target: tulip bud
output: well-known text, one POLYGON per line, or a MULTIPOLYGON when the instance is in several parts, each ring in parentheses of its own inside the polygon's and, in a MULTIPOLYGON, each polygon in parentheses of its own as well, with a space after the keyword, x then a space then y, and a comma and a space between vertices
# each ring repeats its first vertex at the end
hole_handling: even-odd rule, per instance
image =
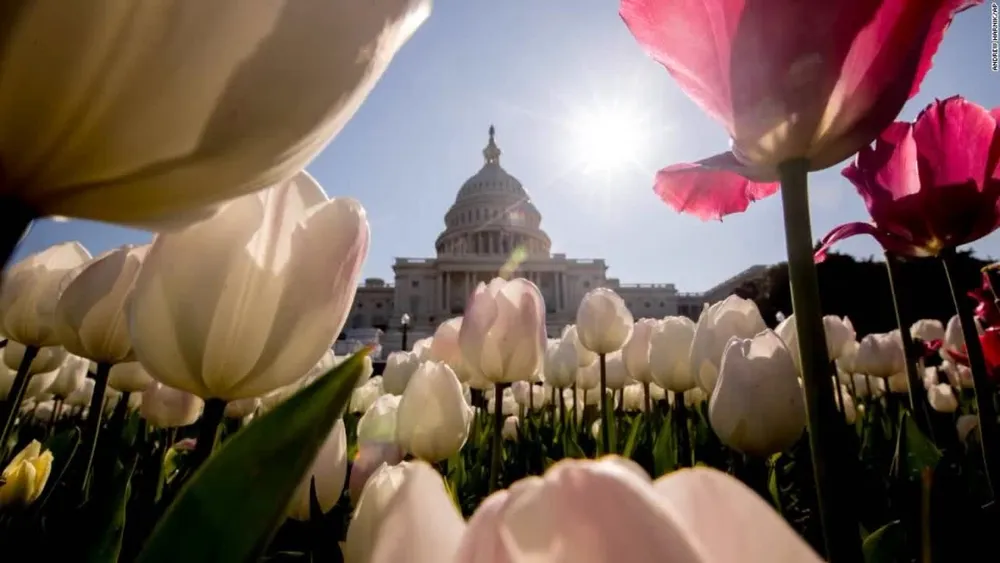
POLYGON ((399 352, 392 352, 387 358, 382 377, 382 383, 384 392, 395 395, 402 395, 411 377, 420 365, 421 361, 417 353, 401 351, 399 352))
POLYGON ((835 388, 835 403, 838 409, 843 415, 847 424, 851 425, 855 424, 857 417, 857 410, 853 399, 850 394, 849 390, 845 385, 841 385, 841 388, 839 394, 835 388), (843 397, 843 402, 841 405, 840 397, 843 397))
POLYGON ((847 374, 852 375, 857 373, 856 364, 857 355, 860 345, 856 340, 852 340, 845 343, 840 355, 836 360, 836 365, 839 370, 847 374))
POLYGON ((954 413, 958 408, 958 401, 951 386, 945 383, 933 385, 927 390, 929 403, 934 410, 943 413, 954 413))
POLYGON ((95 361, 112 364, 127 361, 132 354, 125 309, 141 265, 149 249, 149 244, 137 247, 127 245, 104 254, 86 264, 67 286, 60 297, 55 312, 55 330, 62 345, 72 353, 95 361))
POLYGON ((519 380, 534 381, 542 367, 546 343, 545 306, 540 292, 534 284, 522 277, 507 281, 495 277, 489 284, 480 283, 470 298, 460 331, 459 339, 465 361, 491 383, 511 383, 519 380))
MULTIPOLYGON (((501 404, 502 414, 507 415, 516 415, 519 410, 518 404, 514 398, 512 389, 506 387, 502 395, 502 400, 501 404)), ((495 411, 496 401, 496 396, 491 396, 487 402, 487 412, 492 415, 495 411)))
MULTIPOLYGON (((39 348, 28 369, 28 376, 52 371, 60 368, 67 357, 67 351, 59 346, 48 346, 39 348)), ((3 360, 5 365, 12 370, 18 370, 26 350, 25 345, 10 339, 3 351, 3 360)))
POLYGON ((643 386, 638 384, 632 384, 626 386, 623 391, 623 401, 622 408, 627 412, 636 412, 645 411, 645 398, 643 386))
POLYGON ((584 295, 577 310, 576 323, 578 337, 583 347, 597 354, 607 354, 621 349, 629 338, 633 329, 634 320, 623 299, 610 288, 595 288, 584 295))
POLYGON ((971 369, 967 365, 951 362, 953 361, 944 360, 941 365, 940 368, 945 374, 950 384, 961 389, 970 389, 974 388, 974 383, 972 376, 971 369))
POLYGON ((545 405, 547 398, 542 386, 530 383, 526 381, 518 381, 511 384, 512 395, 519 407, 527 409, 531 408, 536 410, 540 409, 545 405))
POLYGON ((86 377, 89 366, 89 361, 78 356, 72 355, 68 355, 58 370, 56 377, 53 381, 48 390, 55 396, 60 399, 64 399, 81 386, 86 377))
POLYGON ((444 362, 423 362, 414 374, 399 403, 397 416, 396 441, 399 446, 419 458, 432 463, 444 460, 459 452, 469 435, 472 412, 465 400, 460 383, 451 368, 444 362))
MULTIPOLYGON (((831 360, 837 360, 850 347, 850 343, 855 342, 856 333, 850 320, 846 317, 842 318, 832 315, 828 315, 823 318, 828 355, 831 360)), ((784 319, 775 330, 776 334, 782 338, 792 355, 797 368, 801 371, 801 360, 799 355, 796 319, 794 314, 784 319)), ((846 353, 853 353, 852 349, 846 353)))
POLYGON ((887 378, 905 371, 905 356, 900 335, 898 330, 887 333, 875 333, 867 335, 861 340, 855 360, 855 368, 858 372, 877 377, 887 378))
POLYGON ((227 403, 224 412, 225 418, 238 419, 242 419, 254 414, 261 405, 260 398, 248 398, 232 401, 227 403))
POLYGON ((575 324, 571 324, 565 326, 561 335, 561 340, 572 346, 576 352, 577 362, 577 367, 584 367, 590 365, 597 360, 597 354, 584 347, 579 339, 578 330, 575 324))
POLYGON ((143 392, 143 400, 140 410, 140 415, 152 426, 160 428, 169 428, 185 426, 192 424, 200 417, 205 403, 198 397, 185 391, 167 386, 157 381, 152 381, 143 392))
POLYGON ((38 347, 48 347, 60 344, 56 329, 56 306, 60 296, 80 267, 92 257, 79 242, 68 242, 52 246, 38 253, 28 256, 4 271, 0 294, 0 325, 4 334, 12 341, 38 347))
POLYGON ((53 458, 51 451, 42 452, 40 443, 36 440, 32 440, 25 448, 14 457, 3 471, 0 481, 0 508, 22 508, 31 504, 37 499, 43 490, 50 475, 53 458))
POLYGON ((80 386, 65 399, 64 403, 67 405, 77 407, 86 407, 90 404, 94 389, 95 384, 93 379, 88 378, 84 380, 80 386))
MULTIPOLYGON (((616 351, 606 355, 605 366, 606 388, 614 390, 623 389, 629 382, 629 375, 624 360, 622 351, 616 351)), ((598 365, 598 374, 600 369, 598 365)))
POLYGON ((722 442, 749 455, 766 456, 782 451, 793 445, 802 435, 806 422, 805 405, 796 367, 790 351, 774 331, 766 330, 752 339, 742 340, 733 336, 724 353, 718 381, 710 399, 709 418, 713 428, 722 442))
POLYGON ((358 421, 356 433, 358 443, 395 443, 398 424, 398 410, 402 398, 396 395, 386 394, 375 399, 371 406, 358 421))
POLYGON ((306 522, 310 517, 310 499, 312 484, 315 483, 316 496, 320 507, 324 514, 330 511, 339 501, 347 475, 347 438, 343 419, 338 419, 318 452, 314 461, 293 495, 288 514, 293 519, 306 522))
POLYGON ((431 360, 445 362, 450 367, 461 382, 467 382, 471 377, 470 370, 465 364, 459 341, 459 336, 463 320, 461 316, 447 320, 438 326, 432 339, 428 355, 431 360))
POLYGON ((571 341, 563 339, 548 340, 544 363, 544 372, 546 382, 553 387, 562 389, 572 386, 576 381, 577 370, 578 370, 576 345, 571 341))
POLYGON ((622 354, 629 376, 636 381, 642 383, 649 383, 653 382, 651 370, 651 337, 654 330, 660 323, 655 319, 644 318, 635 322, 632 333, 622 350, 622 354))
POLYGON ((151 376, 167 385, 207 398, 231 400, 261 396, 300 379, 322 358, 342 328, 353 301, 362 263, 368 251, 369 227, 363 207, 349 198, 328 199, 320 186, 305 172, 266 190, 229 201, 214 217, 178 231, 157 235, 136 280, 129 319, 134 352, 151 376))
POLYGON ((108 385, 117 390, 123 392, 140 392, 146 388, 153 380, 138 361, 115 364, 110 370, 109 375, 108 385))
POLYGON ((690 356, 695 329, 695 323, 687 317, 674 316, 665 318, 656 325, 650 337, 650 361, 651 375, 658 385, 673 392, 684 392, 694 387, 696 382, 691 369, 690 356))
POLYGON ((599 361, 595 360, 593 363, 585 367, 578 369, 577 374, 577 386, 578 390, 592 390, 599 387, 600 379, 600 372, 599 361))
POLYGON ((519 420, 517 416, 512 415, 505 418, 501 431, 502 439, 509 441, 518 441, 519 435, 519 420))
POLYGON ((921 340, 925 342, 943 341, 945 337, 945 329, 941 321, 934 319, 921 319, 912 324, 910 328, 910 333, 912 338, 921 340))
POLYGON ((381 376, 376 376, 364 385, 353 390, 349 407, 349 412, 356 414, 362 414, 368 411, 377 398, 383 395, 382 380, 381 376))
POLYGON ((414 353, 421 362, 430 360, 431 358, 430 354, 433 343, 433 337, 428 337, 417 340, 413 343, 411 351, 414 353))
POLYGON ((697 383, 706 393, 711 394, 718 378, 722 357, 730 338, 750 339, 767 328, 756 305, 753 301, 731 295, 724 300, 705 307, 696 324, 690 352, 690 366, 697 383))
POLYGON ((957 315, 953 315, 949 320, 946 326, 940 353, 943 359, 948 360, 953 362, 957 362, 957 358, 950 353, 956 352, 965 356, 965 341, 960 319, 957 315))

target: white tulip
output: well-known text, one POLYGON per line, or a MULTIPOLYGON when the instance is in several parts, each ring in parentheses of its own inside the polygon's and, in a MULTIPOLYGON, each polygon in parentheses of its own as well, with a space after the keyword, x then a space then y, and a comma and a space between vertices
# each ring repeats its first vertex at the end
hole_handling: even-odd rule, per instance
POLYGON ((345 427, 342 419, 338 419, 317 454, 310 468, 295 491, 289 509, 288 516, 295 520, 306 521, 310 518, 310 499, 313 482, 315 482, 315 490, 319 506, 324 514, 330 511, 339 502, 347 474, 347 439, 345 427))
POLYGON ((546 384, 560 389, 570 387, 575 383, 578 369, 576 345, 571 341, 560 339, 548 340, 545 356, 544 369, 546 384))
POLYGON ((153 380, 139 362, 118 363, 111 367, 109 374, 108 385, 117 390, 123 392, 140 392, 148 386, 153 380))
POLYGON ((943 413, 954 413, 958 408, 959 404, 951 386, 945 383, 931 386, 927 391, 929 403, 934 410, 943 413))
POLYGON ((93 379, 88 378, 83 381, 82 385, 69 395, 63 402, 67 405, 77 407, 88 407, 91 401, 93 395, 95 383, 93 379))
POLYGON ((224 417, 234 419, 243 419, 254 414, 261 406, 261 400, 255 397, 254 398, 240 399, 233 401, 227 403, 224 412, 224 417))
POLYGON ((596 359, 593 363, 585 367, 578 369, 577 374, 577 390, 593 390, 598 388, 600 383, 600 361, 596 359))
POLYGON ((934 319, 921 319, 912 324, 910 328, 910 333, 912 338, 921 340, 925 342, 942 341, 945 337, 945 328, 941 321, 934 319))
POLYGON ((145 226, 162 224, 165 220, 205 216, 191 211, 272 185, 297 173, 335 136, 355 112, 399 48, 427 16, 431 3, 408 0, 289 2, 214 0, 207 2, 72 4, 29 3, 5 27, 4 63, 0 75, 0 159, 4 164, 3 195, 42 215, 58 215, 145 226))
POLYGON ((577 328, 575 324, 570 324, 565 326, 561 334, 561 341, 571 345, 576 352, 577 362, 577 367, 584 367, 590 365, 597 360, 597 354, 584 347, 580 341, 577 328))
POLYGON ((651 370, 651 337, 654 330, 660 323, 656 319, 644 318, 635 322, 631 336, 622 349, 622 356, 629 375, 633 380, 642 383, 649 383, 653 382, 651 370))
POLYGON ((877 377, 887 378, 898 373, 905 371, 905 356, 900 335, 898 330, 887 333, 875 333, 867 335, 861 340, 854 364, 857 372, 877 377))
POLYGON ((396 441, 399 446, 419 458, 432 463, 447 459, 458 452, 465 443, 469 435, 472 411, 465 401, 460 383, 451 368, 445 362, 423 362, 411 379, 398 405, 396 432, 396 441))
MULTIPOLYGON (((60 346, 46 346, 37 349, 36 354, 28 368, 28 376, 52 371, 60 368, 66 360, 67 356, 66 350, 60 346)), ((5 365, 12 370, 17 371, 26 353, 26 346, 14 340, 9 340, 7 345, 3 350, 3 360, 5 365)))
POLYGON ((130 331, 136 356, 154 379, 205 398, 236 399, 260 396, 300 379, 322 358, 342 328, 353 301, 362 263, 368 251, 369 231, 364 209, 353 200, 343 198, 327 199, 320 186, 304 172, 294 178, 268 190, 231 201, 214 217, 177 233, 161 234, 153 242, 135 285, 130 318, 130 331))
POLYGON ((685 392, 697 385, 691 367, 690 358, 691 346, 695 331, 695 323, 687 317, 672 316, 665 318, 656 325, 650 337, 650 365, 652 378, 659 386, 674 392, 685 392))
POLYGON ((382 385, 385 392, 394 395, 402 395, 410 379, 421 363, 418 353, 401 351, 399 352, 393 352, 387 357, 382 376, 382 385))
POLYGON ((607 354, 605 362, 605 376, 607 389, 612 390, 616 390, 623 389, 630 381, 629 374, 624 360, 622 351, 617 351, 607 354))
POLYGON ((595 288, 584 295, 577 310, 576 327, 579 340, 583 347, 597 354, 607 354, 621 349, 632 334, 634 320, 623 299, 613 290, 606 288, 595 288))
POLYGON ((959 417, 956 423, 956 430, 960 442, 965 443, 970 436, 971 435, 975 435, 974 431, 978 428, 978 416, 974 414, 967 414, 959 417))
POLYGON ((431 360, 431 351, 433 344, 433 337, 425 337, 427 338, 420 339, 413 343, 411 350, 418 358, 421 362, 431 360))
MULTIPOLYGON (((502 394, 502 402, 501 404, 502 414, 507 415, 515 415, 519 412, 519 407, 513 396, 512 388, 507 387, 502 394)), ((487 412, 492 415, 495 412, 496 398, 495 396, 488 398, 487 405, 487 412)))
POLYGON ((971 369, 967 365, 946 360, 941 363, 940 368, 945 374, 950 384, 961 389, 970 389, 974 388, 974 383, 972 376, 971 369))
POLYGON ((501 436, 503 440, 512 441, 517 441, 519 437, 519 427, 520 423, 518 417, 512 415, 505 418, 501 431, 501 436))
POLYGON ((185 426, 192 424, 200 418, 205 403, 198 397, 191 393, 162 384, 157 381, 152 381, 143 392, 143 401, 140 407, 140 414, 151 426, 161 428, 169 428, 185 426))
POLYGON ((353 390, 349 406, 349 412, 357 414, 365 413, 378 398, 383 395, 382 382, 382 378, 378 377, 372 379, 364 385, 353 390))
POLYGON ((709 408, 709 421, 722 442, 746 454, 765 457, 784 450, 793 445, 805 431, 806 417, 803 393, 799 383, 798 372, 791 354, 784 342, 772 331, 766 330, 752 339, 732 338, 724 353, 718 381, 711 396, 709 408))
POLYGON ((750 339, 765 330, 766 326, 756 305, 753 301, 731 295, 724 300, 705 307, 701 314, 697 323, 691 345, 690 358, 691 369, 697 383, 706 393, 711 394, 718 378, 723 354, 731 338, 750 339))
POLYGON ((463 317, 459 316, 448 320, 438 326, 433 336, 428 353, 429 359, 444 362, 449 365, 461 382, 467 382, 472 378, 471 368, 464 360, 459 340, 463 317))
MULTIPOLYGON (((823 316, 823 321, 828 355, 831 360, 837 360, 845 353, 850 354, 854 352, 851 343, 855 342, 856 333, 850 320, 846 317, 841 318, 834 315, 823 316)), ((792 354, 797 368, 801 371, 801 359, 799 354, 796 318, 794 313, 781 322, 775 330, 776 334, 781 337, 792 354)))
POLYGON ((957 358, 952 355, 952 351, 964 355, 966 354, 964 332, 963 334, 961 323, 958 315, 954 315, 949 320, 946 326, 941 348, 939 354, 946 360, 957 362, 957 358))
POLYGON ((402 397, 395 395, 387 394, 381 396, 374 400, 370 407, 358 421, 356 433, 358 443, 395 443, 398 425, 398 412, 402 397))
POLYGON ((49 392, 53 393, 58 399, 64 399, 81 386, 86 378, 89 367, 89 361, 78 356, 72 355, 68 355, 58 370, 58 374, 49 388, 49 392))

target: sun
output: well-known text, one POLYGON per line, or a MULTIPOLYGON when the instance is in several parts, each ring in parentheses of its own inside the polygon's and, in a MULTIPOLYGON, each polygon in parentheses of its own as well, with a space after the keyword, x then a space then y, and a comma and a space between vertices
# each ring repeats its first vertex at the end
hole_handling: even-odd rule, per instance
POLYGON ((635 164, 643 143, 641 137, 642 125, 633 113, 621 108, 603 108, 595 110, 579 112, 572 124, 577 154, 583 164, 584 172, 613 172, 627 166, 635 164))

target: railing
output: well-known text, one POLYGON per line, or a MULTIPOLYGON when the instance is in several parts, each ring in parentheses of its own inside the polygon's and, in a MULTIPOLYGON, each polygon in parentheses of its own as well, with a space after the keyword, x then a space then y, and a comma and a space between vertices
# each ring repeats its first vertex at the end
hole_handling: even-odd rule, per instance
POLYGON ((635 283, 633 284, 619 284, 618 288, 625 289, 675 289, 675 285, 671 283, 635 283))

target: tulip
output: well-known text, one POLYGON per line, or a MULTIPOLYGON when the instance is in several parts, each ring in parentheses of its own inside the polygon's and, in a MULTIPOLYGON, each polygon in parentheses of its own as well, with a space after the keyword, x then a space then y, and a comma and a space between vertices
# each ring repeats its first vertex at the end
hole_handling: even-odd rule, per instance
POLYGON ((546 383, 553 387, 562 389, 570 387, 576 382, 578 368, 577 359, 577 348, 573 341, 563 339, 548 340, 544 361, 544 371, 546 383))
POLYGON ((516 442, 519 438, 519 430, 520 422, 517 416, 512 415, 505 417, 501 431, 501 436, 503 440, 516 442))
POLYGON ((29 505, 35 501, 43 491, 51 472, 53 454, 47 450, 42 453, 41 445, 37 440, 33 440, 12 459, 2 473, 0 480, 0 508, 21 508, 29 505))
POLYGON ((398 49, 428 15, 430 2, 395 0, 361 4, 338 0, 317 2, 253 3, 184 3, 134 10, 134 6, 35 6, 19 12, 6 31, 5 63, 0 78, 0 113, 6 126, 0 145, 0 158, 4 163, 3 207, 23 208, 24 220, 50 214, 153 227, 181 215, 206 216, 206 212, 190 212, 279 182, 301 170, 350 119, 398 49))
POLYGON ((65 399, 64 403, 69 406, 78 407, 85 407, 89 406, 94 390, 94 380, 88 378, 83 381, 82 385, 69 395, 65 399))
POLYGON ((577 389, 581 391, 586 391, 598 389, 600 385, 600 362, 596 361, 585 367, 578 369, 577 374, 577 389))
POLYGON ((356 432, 358 444, 370 443, 395 443, 398 425, 398 412, 402 397, 394 395, 382 395, 376 399, 358 421, 356 432))
POLYGON ((621 349, 631 335, 634 323, 632 315, 619 295, 609 288, 594 288, 583 297, 577 310, 576 325, 579 340, 583 347, 597 354, 607 354, 621 349))
POLYGON ((925 342, 930 342, 943 340, 945 336, 945 328, 941 321, 934 319, 921 319, 912 324, 910 328, 910 334, 913 339, 918 339, 925 342))
POLYGON ((208 399, 216 398, 228 401, 262 395, 298 380, 319 361, 342 328, 353 301, 362 263, 368 251, 369 231, 365 213, 357 202, 343 198, 328 200, 319 185, 304 172, 274 188, 234 200, 212 218, 176 233, 162 234, 155 239, 134 286, 129 328, 136 357, 157 381, 208 399))
POLYGON ((430 359, 435 361, 444 362, 453 370, 461 382, 467 382, 471 377, 470 368, 466 366, 459 340, 463 317, 455 317, 439 325, 432 339, 428 354, 430 359))
POLYGON ((905 371, 905 355, 898 329, 888 333, 875 333, 867 335, 861 340, 855 360, 855 368, 857 372, 877 377, 887 378, 905 371))
POLYGON ((495 278, 488 284, 480 283, 471 296, 461 326, 459 340, 465 361, 486 379, 496 384, 508 384, 518 380, 531 380, 541 370, 546 344, 545 306, 540 292, 534 284, 522 278, 506 281, 501 278, 495 278))
POLYGON ((544 407, 550 395, 546 393, 542 386, 523 381, 513 382, 511 388, 513 398, 519 407, 525 409, 538 410, 544 407))
POLYGON ((687 317, 671 316, 663 319, 654 329, 650 337, 650 366, 653 379, 660 386, 670 391, 682 393, 696 386, 696 381, 691 368, 690 351, 695 332, 695 323, 687 317))
POLYGON ((953 389, 949 384, 945 383, 931 385, 927 390, 928 396, 928 401, 934 410, 943 413, 952 413, 956 411, 959 405, 957 398, 954 394, 953 389))
POLYGON ((642 385, 633 384, 626 386, 623 390, 623 398, 622 409, 628 412, 646 412, 644 394, 642 385))
POLYGON ((3 332, 9 339, 28 346, 39 347, 54 346, 60 344, 56 331, 56 306, 62 292, 82 265, 92 257, 79 242, 68 242, 52 246, 40 252, 27 257, 11 267, 4 273, 0 294, 0 323, 3 332))
POLYGON ((346 430, 342 419, 338 419, 318 452, 314 461, 293 495, 288 514, 293 520, 306 521, 310 519, 310 502, 311 490, 314 482, 318 503, 324 515, 330 511, 339 501, 347 475, 347 441, 346 430))
POLYGON ((412 346, 411 351, 416 354, 420 361, 428 361, 432 359, 430 353, 433 343, 433 337, 427 337, 416 341, 412 346))
POLYGON ((957 96, 930 104, 913 123, 897 122, 883 132, 873 147, 863 147, 852 164, 842 174, 853 183, 866 205, 874 223, 850 223, 834 228, 822 241, 817 257, 821 260, 828 248, 839 240, 860 234, 871 234, 887 251, 906 256, 938 256, 944 251, 976 241, 1000 228, 1000 173, 995 156, 1000 150, 1000 107, 991 112, 957 96))
POLYGON ((707 219, 744 211, 751 202, 776 193, 779 167, 786 162, 803 159, 809 170, 824 170, 861 150, 895 119, 906 101, 916 93, 945 30, 955 13, 979 0, 930 0, 926 2, 890 0, 872 4, 862 0, 816 4, 782 0, 764 7, 752 3, 715 0, 694 3, 675 0, 622 0, 620 14, 639 44, 677 80, 679 87, 713 118, 723 124, 732 140, 732 150, 693 164, 675 164, 659 171, 655 191, 670 207, 707 219), (803 29, 822 29, 824 33, 797 33, 803 29))
POLYGON ((766 502, 735 478, 713 469, 703 468, 673 472, 653 482, 635 462, 609 456, 600 460, 564 460, 552 466, 543 476, 524 479, 484 500, 465 526, 450 499, 441 476, 425 464, 412 464, 376 526, 367 526, 364 544, 371 558, 353 559, 350 551, 345 560, 370 562, 449 563, 539 561, 558 563, 620 561, 647 563, 663 561, 703 562, 764 561, 779 563, 817 563, 822 560, 766 502), (584 534, 585 530, 603 530, 601 534, 584 534))
POLYGON ((421 363, 418 355, 414 352, 399 351, 390 353, 387 359, 384 367, 382 384, 385 392, 394 395, 402 395, 410 379, 421 363))
POLYGON ((460 383, 451 368, 445 362, 423 362, 414 374, 399 403, 397 416, 396 441, 400 447, 421 459, 434 463, 447 459, 459 452, 468 438, 473 414, 464 397, 460 383))
POLYGON ((746 454, 764 457, 783 451, 793 445, 803 434, 806 423, 804 398, 798 379, 798 371, 790 351, 780 337, 772 331, 767 330, 751 339, 732 338, 724 353, 718 381, 711 396, 709 407, 709 421, 722 442, 746 454))
MULTIPOLYGON (((47 346, 38 349, 27 369, 27 375, 31 376, 59 369, 67 359, 67 353, 65 349, 59 346, 47 346)), ((12 370, 18 370, 27 350, 26 346, 16 341, 10 340, 3 350, 3 360, 5 365, 12 370)))
POLYGON ((139 362, 127 362, 114 365, 110 370, 108 384, 111 388, 123 392, 133 393, 143 391, 153 380, 143 367, 139 362))
POLYGON ((979 423, 978 416, 974 414, 960 416, 956 423, 956 430, 960 442, 965 443, 971 434, 973 437, 976 433, 972 432, 977 428, 979 423))
POLYGON ((351 466, 348 487, 349 496, 353 505, 357 505, 363 490, 371 476, 383 466, 394 466, 403 461, 404 453, 395 443, 382 443, 366 442, 359 444, 358 450, 351 466))
POLYGON ((624 359, 622 351, 617 351, 606 355, 606 388, 612 390, 618 390, 623 389, 629 382, 629 374, 624 359))
POLYGON ((575 324, 565 325, 561 335, 561 340, 573 346, 577 354, 577 367, 585 367, 594 363, 597 359, 597 354, 583 346, 579 339, 578 329, 575 324))
POLYGON ((622 349, 622 354, 628 374, 631 378, 640 383, 653 383, 650 364, 651 346, 651 339, 652 333, 659 323, 656 319, 643 318, 635 322, 632 333, 622 349))
POLYGON ((140 409, 140 414, 151 426, 161 428, 171 428, 185 426, 195 423, 201 415, 205 403, 198 397, 185 391, 167 386, 154 380, 143 390, 143 400, 140 409))
POLYGON ((58 370, 56 377, 49 387, 49 391, 59 399, 64 399, 83 384, 89 368, 89 361, 78 356, 72 355, 68 355, 58 370))
POLYGON ((732 337, 743 339, 752 338, 767 328, 757 306, 753 301, 731 295, 724 300, 705 307, 696 325, 690 351, 690 365, 697 383, 706 393, 711 394, 716 384, 723 355, 726 347, 732 337))
MULTIPOLYGON (((513 392, 511 388, 505 388, 502 394, 501 403, 501 414, 505 416, 518 414, 519 409, 518 404, 513 395, 513 392)), ((496 413, 496 395, 494 395, 487 400, 487 413, 492 414, 496 413)))
POLYGON ((381 377, 377 377, 360 387, 354 388, 348 408, 349 412, 357 414, 364 414, 378 398, 383 395, 382 382, 381 377))
POLYGON ((261 407, 261 399, 256 398, 241 399, 227 403, 224 412, 225 418, 238 419, 243 419, 254 414, 261 407))
POLYGON ((995 380, 1000 376, 1000 372, 997 371, 1000 366, 1000 327, 990 327, 981 332, 980 339, 985 361, 991 373, 991 377, 995 380))
MULTIPOLYGON (((828 315, 823 318, 827 349, 830 359, 837 360, 849 344, 855 341, 856 334, 852 324, 846 316, 842 318, 832 315, 828 315)), ((797 367, 801 371, 801 362, 799 354, 797 330, 794 314, 784 319, 774 330, 785 343, 792 355, 797 367)))
POLYGON ((839 393, 834 394, 837 399, 837 408, 843 415, 846 423, 850 425, 856 424, 857 416, 857 409, 854 400, 850 394, 850 390, 844 385, 840 385, 839 393))
POLYGON ((55 312, 55 329, 61 343, 71 353, 102 363, 111 364, 127 361, 131 355, 131 344, 128 334, 125 307, 143 260, 149 249, 149 245, 136 247, 128 245, 104 254, 85 265, 66 287, 59 299, 55 312))

